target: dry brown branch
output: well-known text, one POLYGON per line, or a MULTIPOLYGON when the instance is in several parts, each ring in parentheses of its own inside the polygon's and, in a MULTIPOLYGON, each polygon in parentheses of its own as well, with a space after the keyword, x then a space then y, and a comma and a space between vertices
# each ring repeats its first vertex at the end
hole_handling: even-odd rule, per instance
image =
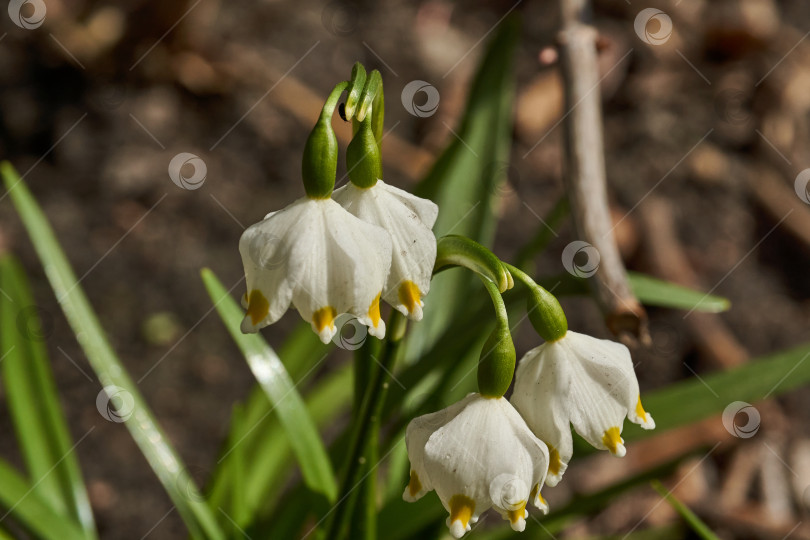
POLYGON ((649 341, 646 312, 631 290, 622 260, 614 238, 607 197, 596 41, 596 30, 583 22, 587 4, 586 0, 561 0, 563 27, 558 36, 562 73, 564 81, 566 110, 565 125, 565 181, 577 233, 581 239, 592 245, 600 254, 600 266, 589 282, 611 332, 624 341, 649 341))

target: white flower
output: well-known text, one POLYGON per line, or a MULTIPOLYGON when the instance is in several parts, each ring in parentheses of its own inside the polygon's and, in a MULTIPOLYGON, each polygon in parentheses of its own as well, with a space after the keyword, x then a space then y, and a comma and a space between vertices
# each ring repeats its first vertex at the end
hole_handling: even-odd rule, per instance
POLYGON ((268 214, 262 221, 251 226, 242 235, 239 245, 246 276, 247 290, 242 302, 247 311, 241 326, 243 332, 254 332, 277 321, 287 310, 291 302, 324 343, 328 343, 336 332, 334 320, 341 313, 350 313, 369 328, 369 333, 379 338, 385 337, 385 323, 380 319, 379 300, 390 267, 391 253, 390 235, 383 229, 356 218, 331 199, 316 199, 302 198, 279 211, 268 214))
POLYGON ((653 429, 655 424, 650 414, 646 413, 641 404, 638 383, 627 347, 618 343, 568 331, 562 338, 542 345, 530 351, 520 360, 515 377, 515 386, 511 401, 535 434, 549 446, 551 460, 547 482, 551 487, 558 483, 566 469, 573 453, 573 442, 569 422, 585 440, 598 449, 605 449, 622 458, 626 452, 621 435, 624 417, 646 429, 653 429))
POLYGON ((431 201, 417 197, 407 192, 378 180, 371 188, 360 188, 350 183, 334 192, 333 198, 350 212, 362 220, 382 227, 390 233, 393 243, 391 269, 382 296, 384 300, 405 315, 417 321, 422 319, 423 297, 428 293, 437 251, 437 242, 432 230, 438 214, 438 206, 431 201))
POLYGON ((450 515, 447 524, 453 537, 460 538, 477 520, 479 515, 492 506, 509 522, 514 530, 521 531, 525 528, 526 504, 530 500, 546 514, 549 508, 540 494, 548 469, 549 455, 545 444, 534 436, 518 413, 505 398, 488 398, 474 393, 447 408, 412 420, 407 428, 406 443, 411 466, 410 481, 402 497, 412 503, 434 488, 443 505, 450 515))

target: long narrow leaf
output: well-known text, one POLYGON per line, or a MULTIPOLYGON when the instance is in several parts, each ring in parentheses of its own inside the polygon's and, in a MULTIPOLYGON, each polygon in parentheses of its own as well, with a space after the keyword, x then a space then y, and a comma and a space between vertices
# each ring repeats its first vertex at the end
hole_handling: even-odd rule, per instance
POLYGON ((325 448, 316 428, 294 384, 279 358, 259 334, 243 334, 239 328, 244 313, 228 294, 227 290, 210 270, 204 269, 201 273, 205 286, 225 325, 245 357, 251 370, 269 398, 289 440, 300 466, 306 483, 314 491, 322 493, 332 500, 337 496, 337 486, 333 470, 325 448))
POLYGON ((718 536, 690 509, 682 502, 673 495, 671 491, 667 490, 659 481, 656 480, 651 483, 653 488, 671 505, 699 537, 705 540, 719 540, 718 536))
POLYGON ((194 538, 223 538, 223 534, 208 507, 197 493, 190 475, 146 404, 136 385, 129 376, 112 348, 102 328, 44 214, 25 184, 10 164, 4 161, 0 166, 5 185, 42 262, 47 276, 58 300, 90 363, 103 386, 127 396, 132 414, 124 423, 177 508, 194 538))
POLYGON ((7 293, 0 298, 2 313, 0 336, 3 362, 0 363, 12 418, 29 475, 36 484, 36 490, 43 500, 48 501, 56 512, 71 516, 81 525, 87 538, 97 538, 93 516, 70 434, 58 400, 58 395, 41 335, 41 327, 25 276, 18 263, 10 256, 3 256, 0 260, 0 288, 7 293))
POLYGON ((13 514, 16 520, 39 537, 49 540, 84 540, 86 536, 78 524, 67 516, 60 515, 54 511, 49 503, 41 498, 35 484, 31 485, 5 461, 0 460, 0 506, 6 510, 0 510, 0 522, 4 521, 7 516, 13 514))
MULTIPOLYGON (((417 195, 429 198, 438 204, 440 210, 434 229, 436 235, 457 234, 465 236, 489 247, 495 235, 500 191, 508 170, 509 150, 511 141, 514 91, 513 65, 515 48, 519 34, 518 18, 509 16, 500 22, 490 40, 470 88, 464 114, 459 125, 447 136, 450 142, 416 190, 417 195)), ((414 359, 437 338, 458 311, 463 310, 468 300, 470 287, 477 285, 473 280, 439 274, 433 281, 424 320, 412 330, 407 348, 408 358, 414 359)))

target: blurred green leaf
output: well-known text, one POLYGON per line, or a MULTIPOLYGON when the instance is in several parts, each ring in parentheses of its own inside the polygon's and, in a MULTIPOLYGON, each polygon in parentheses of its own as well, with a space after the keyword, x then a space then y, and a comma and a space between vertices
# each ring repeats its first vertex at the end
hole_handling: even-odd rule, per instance
MULTIPOLYGON (((631 287, 641 303, 645 305, 702 312, 715 313, 728 310, 730 306, 730 301, 723 297, 707 294, 644 274, 636 272, 628 272, 628 276, 631 287)), ((537 282, 549 290, 554 289, 555 296, 578 295, 585 295, 589 294, 587 279, 578 277, 566 273, 550 277, 538 279, 537 282)))
POLYGON ((725 298, 701 292, 643 274, 635 272, 629 272, 628 277, 634 293, 644 305, 657 306, 675 309, 691 310, 712 313, 727 311, 730 307, 730 301, 725 298))
POLYGON ((678 499, 658 481, 655 480, 651 482, 652 487, 672 506, 697 535, 705 540, 720 540, 703 521, 678 499))
POLYGON ((739 401, 752 403, 780 395, 810 383, 810 343, 801 346, 756 359, 732 370, 705 375, 701 375, 701 379, 693 378, 674 384, 660 390, 643 395, 642 399, 645 409, 653 415, 657 429, 650 431, 644 430, 633 424, 627 424, 621 436, 629 441, 647 438, 667 430, 690 424, 720 413, 732 402, 739 401))
MULTIPOLYGON (((519 33, 519 25, 516 17, 508 17, 498 25, 495 35, 488 45, 470 88, 465 110, 460 125, 453 129, 449 138, 450 143, 414 192, 419 196, 429 198, 438 204, 440 210, 434 231, 438 237, 450 234, 462 235, 490 247, 495 233, 500 186, 505 182, 508 169, 512 131, 512 111, 514 95, 514 82, 513 78, 514 52, 519 33)), ((472 276, 467 280, 457 276, 438 275, 432 282, 423 321, 414 327, 407 347, 409 358, 418 358, 425 347, 430 346, 450 321, 454 313, 463 307, 468 299, 467 293, 474 284, 472 276)))
POLYGON ((86 534, 74 520, 66 516, 60 515, 54 511, 50 503, 40 497, 40 492, 4 461, 0 460, 0 507, 7 509, 0 517, 0 523, 9 515, 13 514, 17 521, 36 535, 41 538, 49 540, 82 540, 87 538, 86 534))
POLYGON ((70 325, 95 372, 113 404, 112 393, 125 398, 131 409, 126 411, 128 419, 124 423, 178 510, 193 538, 224 538, 211 512, 200 496, 188 472, 143 399, 136 384, 130 378, 111 346, 44 214, 25 184, 10 164, 4 161, 0 166, 5 185, 41 260, 49 281, 70 325))
POLYGON ((209 269, 203 269, 201 273, 204 284, 223 322, 247 361, 252 372, 274 406, 273 410, 279 419, 289 440, 301 468, 305 482, 314 491, 322 493, 332 500, 337 496, 337 484, 327 453, 316 427, 290 377, 280 359, 259 334, 243 334, 239 328, 244 315, 243 311, 229 295, 226 289, 209 269))
POLYGON ((37 493, 58 513, 71 516, 81 525, 87 538, 97 538, 93 515, 72 440, 58 400, 58 394, 43 341, 42 326, 23 270, 13 257, 7 255, 0 258, 0 289, 5 293, 0 299, 2 306, 0 337, 1 366, 11 415, 30 478, 34 479, 37 493))

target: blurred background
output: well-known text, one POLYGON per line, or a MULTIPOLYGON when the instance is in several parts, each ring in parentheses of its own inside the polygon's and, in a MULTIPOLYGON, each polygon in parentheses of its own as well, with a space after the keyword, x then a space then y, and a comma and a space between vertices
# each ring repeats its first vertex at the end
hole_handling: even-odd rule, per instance
MULTIPOLYGON (((509 12, 518 13, 523 22, 516 60, 517 91, 512 154, 503 191, 495 253, 511 261, 561 196, 563 98, 554 45, 559 20, 555 2, 456 2, 172 1, 12 0, 0 19, 0 156, 16 166, 45 210, 111 340, 199 484, 205 483, 227 431, 232 405, 246 395, 254 380, 215 314, 199 278, 199 268, 210 266, 229 287, 243 276, 236 244, 243 228, 303 194, 299 169, 303 144, 332 85, 347 77, 355 60, 382 72, 387 96, 384 148, 385 181, 407 189, 423 177, 438 153, 454 138, 468 84, 491 32, 509 12), (430 106, 407 92, 412 80, 431 86, 438 102, 430 106)), ((810 75, 810 11, 806 2, 765 0, 640 2, 599 0, 593 6, 599 42, 607 173, 618 242, 628 268, 730 298, 732 310, 718 315, 649 309, 652 344, 634 351, 642 392, 701 374, 736 367, 752 358, 799 344, 810 336, 810 170, 810 75)), ((631 446, 624 461, 600 455, 576 462, 561 485, 546 494, 553 508, 578 492, 590 492, 691 448, 723 442, 715 451, 680 465, 675 493, 726 538, 809 538, 810 472, 810 395, 797 390, 779 399, 756 404, 761 424, 757 438, 736 435, 717 418, 631 446)), ((32 282, 43 332, 55 372, 102 538, 176 538, 184 535, 183 523, 122 424, 104 421, 95 405, 100 387, 65 320, 12 205, 0 199, 0 249, 20 255, 32 282)), ((561 537, 580 538, 595 534, 625 534, 640 522, 659 525, 675 518, 673 510, 648 488, 632 491, 596 516, 573 523, 561 537)), ((564 299, 572 329, 610 338, 595 304, 587 298, 564 299)), ((535 263, 539 276, 563 273, 561 251, 575 237, 569 220, 554 227, 551 246, 535 263)), ((276 346, 299 320, 293 313, 262 333, 276 346)), ((13 436, 0 436, 0 456, 20 465, 13 436)), ((538 343, 528 327, 517 336, 518 356, 538 343)), ((319 368, 327 372, 348 358, 339 349, 319 368)), ((0 434, 14 432, 0 399, 0 434)), ((344 147, 351 129, 335 119, 344 147)))

